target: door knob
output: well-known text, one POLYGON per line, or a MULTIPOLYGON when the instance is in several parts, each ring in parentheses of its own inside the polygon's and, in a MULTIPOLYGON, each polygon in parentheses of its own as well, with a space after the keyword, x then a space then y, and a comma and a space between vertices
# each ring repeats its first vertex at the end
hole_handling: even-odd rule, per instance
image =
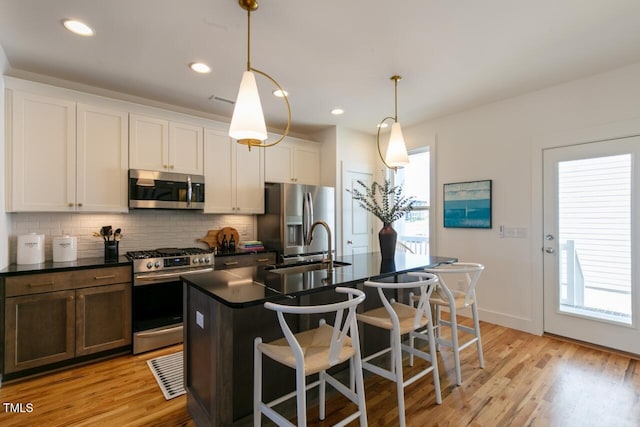
POLYGON ((545 236, 545 240, 550 241, 552 241, 554 239, 553 235, 548 234, 548 235, 545 236))
POLYGON ((352 240, 348 240, 347 243, 348 244, 353 244, 352 240))
POLYGON ((554 249, 550 247, 546 247, 545 250, 545 252, 551 254, 555 252, 555 250, 554 249))

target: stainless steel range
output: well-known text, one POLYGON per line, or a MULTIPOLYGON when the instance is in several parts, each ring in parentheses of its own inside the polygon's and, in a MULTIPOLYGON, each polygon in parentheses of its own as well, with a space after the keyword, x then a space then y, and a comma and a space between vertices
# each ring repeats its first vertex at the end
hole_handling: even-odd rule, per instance
POLYGON ((133 263, 133 353, 136 354, 170 345, 176 344, 183 341, 183 326, 182 283, 179 276, 205 273, 213 270, 214 256, 211 251, 199 248, 159 248, 161 249, 126 252, 126 256, 133 263))

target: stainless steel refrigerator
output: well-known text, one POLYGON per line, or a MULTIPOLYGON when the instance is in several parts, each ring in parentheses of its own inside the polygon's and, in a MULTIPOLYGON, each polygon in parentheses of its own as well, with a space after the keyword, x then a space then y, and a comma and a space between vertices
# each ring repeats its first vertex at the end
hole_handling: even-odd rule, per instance
POLYGON ((284 260, 320 254, 328 249, 328 237, 324 227, 315 227, 311 246, 305 244, 310 228, 314 221, 322 220, 328 224, 332 233, 332 247, 335 248, 335 217, 334 188, 299 184, 265 183, 265 214, 257 216, 258 232, 258 238, 266 247, 277 249, 284 260))

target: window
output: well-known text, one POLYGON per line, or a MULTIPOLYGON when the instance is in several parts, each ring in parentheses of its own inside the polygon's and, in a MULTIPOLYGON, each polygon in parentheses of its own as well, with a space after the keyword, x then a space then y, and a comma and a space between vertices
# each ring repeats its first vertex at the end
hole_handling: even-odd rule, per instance
POLYGON ((394 227, 398 233, 399 250, 421 254, 428 254, 429 242, 429 217, 430 195, 430 154, 428 150, 423 150, 409 154, 410 164, 402 169, 398 169, 394 179, 395 183, 403 186, 403 194, 407 196, 414 196, 416 200, 411 211, 402 219, 395 222, 394 227))

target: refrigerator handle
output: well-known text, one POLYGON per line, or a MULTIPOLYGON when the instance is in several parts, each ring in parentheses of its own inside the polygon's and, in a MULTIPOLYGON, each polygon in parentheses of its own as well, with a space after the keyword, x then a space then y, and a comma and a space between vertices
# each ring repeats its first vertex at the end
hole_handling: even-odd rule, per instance
POLYGON ((313 222, 313 210, 312 205, 311 194, 308 192, 303 195, 303 240, 303 246, 307 246, 309 236, 310 228, 313 222))

